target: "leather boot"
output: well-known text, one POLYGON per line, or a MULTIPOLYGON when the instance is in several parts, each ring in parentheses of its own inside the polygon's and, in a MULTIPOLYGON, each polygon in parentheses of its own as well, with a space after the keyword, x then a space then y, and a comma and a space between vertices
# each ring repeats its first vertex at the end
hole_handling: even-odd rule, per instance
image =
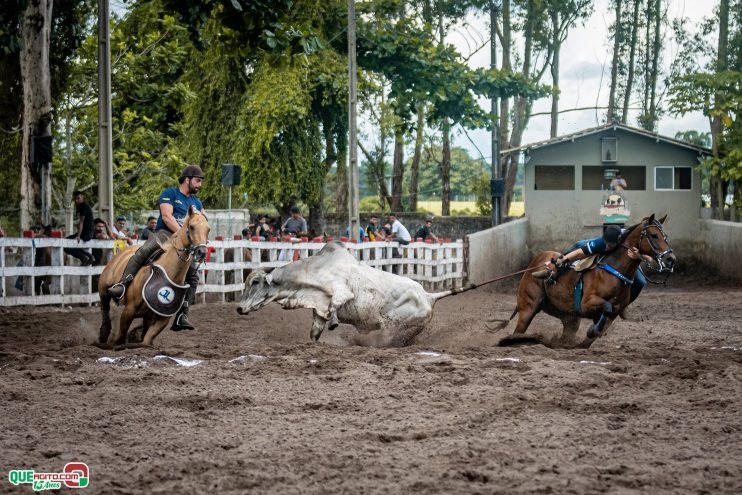
POLYGON ((125 295, 126 289, 131 281, 134 279, 134 275, 131 273, 127 273, 128 268, 128 264, 124 273, 120 281, 107 289, 107 293, 117 302, 121 301, 125 295))
POLYGON ((195 330, 195 327, 188 321, 189 302, 185 301, 184 302, 180 309, 176 315, 171 328, 172 331, 191 330, 195 330))

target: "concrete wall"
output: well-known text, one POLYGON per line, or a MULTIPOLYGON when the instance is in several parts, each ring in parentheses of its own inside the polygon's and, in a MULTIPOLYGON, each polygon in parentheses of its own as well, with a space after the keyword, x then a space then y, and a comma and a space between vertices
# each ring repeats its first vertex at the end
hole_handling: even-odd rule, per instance
MULTIPOLYGON (((486 229, 491 226, 491 218, 479 216, 444 217, 436 216, 433 220, 433 232, 437 237, 455 239, 463 239, 466 235, 486 229)), ((431 215, 427 213, 411 213, 400 212, 398 218, 414 238, 416 232, 431 215)), ((341 218, 334 215, 326 215, 326 230, 328 234, 338 236, 343 235, 347 226, 347 215, 341 218)), ((371 213, 360 213, 361 223, 364 228, 368 223, 371 213)), ((387 220, 387 215, 378 213, 382 226, 387 220)), ((313 225, 309 225, 310 230, 313 225)))
POLYGON ((530 252, 528 244, 529 219, 526 217, 497 226, 468 236, 468 262, 467 267, 468 283, 478 284, 496 277, 514 272, 524 268, 530 260, 530 252))
POLYGON ((654 168, 658 166, 698 166, 697 151, 619 129, 613 129, 569 141, 531 150, 525 172, 525 214, 530 220, 530 239, 536 241, 533 246, 536 250, 564 248, 576 240, 600 235, 602 220, 599 213, 604 191, 582 189, 582 166, 601 166, 601 137, 618 137, 618 162, 604 164, 610 168, 645 166, 646 190, 628 190, 624 193, 631 212, 630 222, 634 223, 654 212, 658 217, 668 213, 666 229, 670 238, 680 245, 692 243, 697 235, 700 210, 701 181, 699 172, 693 171, 692 190, 655 191, 654 168), (567 165, 575 167, 575 190, 535 190, 535 168, 536 166, 567 165))
POLYGON ((698 248, 695 255, 706 264, 717 270, 722 275, 742 282, 742 245, 742 224, 724 221, 706 219, 698 221, 700 234, 698 240, 698 248))

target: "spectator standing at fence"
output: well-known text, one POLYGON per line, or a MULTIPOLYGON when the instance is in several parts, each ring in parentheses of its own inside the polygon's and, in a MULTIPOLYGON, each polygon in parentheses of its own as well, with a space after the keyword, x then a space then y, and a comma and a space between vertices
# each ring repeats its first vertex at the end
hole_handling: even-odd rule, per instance
MULTIPOLYGON (((160 216, 157 222, 155 232, 135 253, 130 259, 125 268, 120 281, 108 289, 108 294, 118 302, 125 294, 126 288, 138 271, 148 260, 152 256, 161 249, 161 244, 167 241, 173 234, 179 230, 188 214, 191 206, 205 215, 201 201, 195 196, 201 189, 204 175, 202 169, 196 165, 188 165, 182 171, 179 178, 179 186, 165 189, 160 196, 159 202, 160 216)), ((186 275, 185 282, 189 285, 183 305, 176 315, 170 330, 176 331, 196 329, 188 320, 189 307, 195 302, 196 292, 199 280, 197 265, 194 258, 186 275)))
POLYGON ((429 238, 435 242, 440 242, 439 240, 432 231, 432 220, 428 219, 425 223, 417 232, 415 238, 422 238, 424 242, 429 238))
MULTIPOLYGON (((91 207, 85 202, 83 192, 78 190, 73 193, 73 200, 75 204, 78 217, 78 224, 76 233, 67 237, 67 239, 75 239, 77 243, 86 242, 92 239, 94 234, 94 228, 93 213, 91 207)), ((65 248, 64 252, 80 260, 83 267, 94 264, 94 256, 86 250, 81 248, 65 248)))
POLYGON ((0 237, 5 237, 6 235, 6 234, 2 227, 0 225, 0 237))
POLYGON ((114 237, 114 239, 126 240, 127 244, 132 245, 133 241, 130 236, 130 234, 126 226, 126 217, 122 215, 117 217, 114 224, 111 229, 114 237))
POLYGON ((255 236, 259 237, 261 240, 265 241, 269 240, 272 235, 271 225, 268 222, 269 218, 267 214, 260 214, 258 217, 258 223, 255 229, 255 236))
POLYGON ((376 215, 372 215, 369 220, 369 222, 366 227, 366 235, 371 242, 384 240, 386 236, 384 230, 378 226, 378 218, 376 215))
MULTIPOLYGON (((94 221, 95 228, 94 235, 94 240, 113 240, 113 234, 105 221, 100 218, 95 218, 94 221)), ((99 248, 95 248, 91 250, 94 257, 94 261, 93 265, 98 266, 105 264, 103 255, 104 253, 104 249, 99 248)))
POLYGON ((146 241, 149 237, 155 230, 157 219, 156 217, 150 216, 147 221, 147 226, 141 231, 140 238, 146 241))
POLYGON ((288 234, 298 237, 306 236, 308 231, 306 220, 301 215, 299 208, 296 206, 292 206, 290 210, 291 215, 284 223, 281 228, 282 232, 288 234))
POLYGON ((388 219, 391 225, 391 238, 390 240, 398 242, 402 245, 408 245, 411 241, 411 237, 408 230, 404 226, 398 219, 395 213, 389 213, 388 219))

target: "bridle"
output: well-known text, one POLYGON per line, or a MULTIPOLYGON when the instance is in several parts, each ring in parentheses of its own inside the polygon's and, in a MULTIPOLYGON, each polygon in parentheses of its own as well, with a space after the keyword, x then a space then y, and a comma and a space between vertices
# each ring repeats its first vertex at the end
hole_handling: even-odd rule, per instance
MULTIPOLYGON (((195 259, 195 252, 198 248, 202 247, 206 250, 206 243, 193 244, 190 233, 190 229, 186 229, 186 236, 188 243, 188 247, 182 248, 176 248, 176 250, 178 257, 181 262, 188 263, 193 256, 195 259), (183 256, 185 253, 185 257, 183 256)), ((196 268, 203 262, 204 258, 199 259, 201 260, 196 259, 197 264, 196 268)))
POLYGON ((673 271, 673 267, 664 265, 663 258, 674 251, 667 245, 667 236, 662 228, 662 224, 655 219, 643 227, 640 233, 639 244, 640 247, 645 237, 653 253, 653 257, 657 264, 658 268, 648 263, 645 265, 652 271, 659 274, 665 273, 665 278, 661 281, 657 281, 653 280, 645 273, 648 282, 657 285, 665 285, 670 275, 673 271), (652 237, 648 235, 648 230, 653 227, 658 229, 668 247, 663 252, 652 242, 652 237))

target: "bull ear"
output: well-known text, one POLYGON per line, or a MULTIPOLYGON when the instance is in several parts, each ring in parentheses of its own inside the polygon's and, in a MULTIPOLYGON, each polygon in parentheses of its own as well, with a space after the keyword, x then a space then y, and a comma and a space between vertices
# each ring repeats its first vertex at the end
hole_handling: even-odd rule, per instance
POLYGON ((664 223, 667 217, 667 214, 666 214, 661 218, 659 219, 659 223, 661 224, 665 224, 664 223))

